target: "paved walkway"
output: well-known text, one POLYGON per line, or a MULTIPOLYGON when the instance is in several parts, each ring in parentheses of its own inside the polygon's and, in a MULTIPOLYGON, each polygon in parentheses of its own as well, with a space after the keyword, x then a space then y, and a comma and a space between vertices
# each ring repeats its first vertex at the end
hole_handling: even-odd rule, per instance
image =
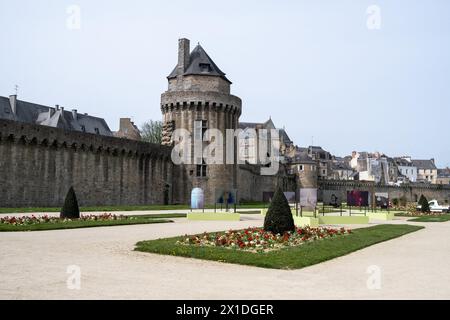
MULTIPOLYGON (((177 257, 143 253, 133 251, 136 241, 156 238, 261 225, 263 218, 259 215, 243 215, 243 222, 188 222, 184 219, 175 219, 177 223, 91 228, 34 232, 0 233, 0 298, 5 299, 154 299, 383 299, 450 299, 450 222, 444 223, 426 224, 426 229, 386 242, 307 268, 291 271, 266 269, 177 257), (78 265, 81 269, 81 290, 71 290, 67 288, 66 281, 69 275, 66 271, 68 265, 78 265), (381 267, 381 290, 372 290, 367 287, 367 268, 372 265, 381 267)), ((403 218, 390 223, 403 223, 403 218)))

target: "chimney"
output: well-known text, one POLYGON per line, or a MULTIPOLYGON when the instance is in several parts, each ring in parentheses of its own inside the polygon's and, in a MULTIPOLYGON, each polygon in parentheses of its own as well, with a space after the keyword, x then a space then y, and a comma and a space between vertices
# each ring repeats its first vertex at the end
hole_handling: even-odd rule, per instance
POLYGON ((75 121, 77 120, 77 109, 72 109, 72 116, 75 121))
POLYGON ((15 116, 16 113, 17 105, 17 95, 10 95, 9 98, 11 108, 12 112, 15 116))
POLYGON ((190 43, 189 39, 183 38, 179 40, 178 58, 177 73, 178 75, 182 75, 185 71, 188 66, 189 62, 190 54, 190 43))
POLYGON ((54 110, 53 108, 49 108, 48 111, 48 119, 49 119, 53 116, 54 110))
POLYGON ((435 159, 433 158, 429 159, 431 160, 434 165, 435 163, 435 159))
POLYGON ((119 130, 123 130, 122 129, 124 130, 127 126, 128 123, 131 122, 131 118, 120 118, 120 123, 119 128, 120 126, 119 130))
POLYGON ((57 103, 55 106, 55 110, 58 111, 59 110, 59 106, 57 103))

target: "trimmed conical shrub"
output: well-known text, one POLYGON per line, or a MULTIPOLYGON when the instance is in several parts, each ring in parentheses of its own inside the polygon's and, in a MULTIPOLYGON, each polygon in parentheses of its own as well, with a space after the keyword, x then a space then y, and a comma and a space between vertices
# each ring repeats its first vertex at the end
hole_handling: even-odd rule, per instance
POLYGON ((290 207, 288 202, 285 196, 280 187, 277 188, 267 212, 264 222, 264 230, 269 231, 276 234, 282 234, 288 231, 294 231, 295 227, 290 207))
POLYGON ((429 204, 427 198, 423 195, 422 194, 419 200, 419 204, 421 207, 421 212, 430 212, 430 209, 429 204))
POLYGON ((81 218, 80 217, 80 213, 78 204, 76 196, 73 187, 70 187, 65 199, 64 205, 62 209, 60 214, 60 218, 75 219, 81 218))

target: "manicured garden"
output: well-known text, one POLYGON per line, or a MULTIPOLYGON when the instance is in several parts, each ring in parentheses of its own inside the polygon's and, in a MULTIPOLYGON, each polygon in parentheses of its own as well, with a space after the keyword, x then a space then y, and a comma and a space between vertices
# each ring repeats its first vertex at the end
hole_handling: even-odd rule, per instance
POLYGON ((312 265, 354 252, 354 251, 422 229, 422 226, 400 225, 379 225, 350 231, 343 229, 321 229, 297 228, 295 232, 288 236, 285 234, 272 237, 270 241, 273 241, 268 250, 256 248, 256 243, 253 238, 255 234, 259 234, 264 238, 265 233, 257 228, 240 231, 231 231, 219 233, 202 234, 193 236, 186 236, 137 242, 135 250, 139 251, 209 260, 268 268, 281 269, 298 269, 312 265), (253 237, 249 242, 248 235, 244 236, 246 232, 253 237), (309 236, 302 240, 303 232, 309 236), (242 248, 236 243, 245 243, 242 248), (225 245, 217 245, 225 241, 225 245), (239 234, 241 242, 238 242, 239 234), (250 245, 251 240, 255 243, 250 245))
POLYGON ((416 217, 412 219, 407 220, 409 221, 414 222, 443 222, 450 221, 450 214, 427 214, 429 215, 424 215, 416 217))
POLYGON ((450 221, 450 214, 448 213, 433 211, 430 208, 429 203, 427 199, 424 195, 421 195, 417 205, 415 203, 411 203, 407 204, 405 208, 406 208, 405 212, 394 214, 397 216, 408 217, 412 217, 407 221, 416 222, 443 222, 450 221))
POLYGON ((52 217, 47 215, 41 216, 5 217, 0 217, 0 232, 15 231, 37 231, 63 229, 83 228, 92 227, 112 226, 159 223, 163 223, 174 222, 169 218, 181 218, 187 216, 184 214, 170 214, 148 215, 125 215, 103 214, 101 215, 81 215, 80 218, 72 219, 68 218, 52 217))
POLYGON ((354 251, 384 241, 421 229, 421 226, 399 225, 379 225, 368 228, 352 230, 347 229, 299 227, 295 226, 293 215, 289 204, 280 187, 278 187, 265 216, 263 228, 250 228, 242 230, 233 230, 170 238, 137 242, 135 250, 139 251, 179 256, 269 268, 288 269, 297 269, 325 261, 354 251))

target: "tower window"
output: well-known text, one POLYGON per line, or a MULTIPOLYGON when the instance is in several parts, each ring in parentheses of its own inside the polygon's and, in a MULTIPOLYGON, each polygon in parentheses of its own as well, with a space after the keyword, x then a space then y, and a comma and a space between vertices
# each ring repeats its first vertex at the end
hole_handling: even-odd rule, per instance
POLYGON ((199 177, 206 177, 207 166, 204 160, 203 159, 202 164, 196 166, 196 176, 199 177))
POLYGON ((201 140, 203 140, 204 134, 208 128, 207 125, 207 120, 195 120, 194 123, 194 139, 201 140))
POLYGON ((202 126, 202 136, 203 138, 206 131, 208 128, 207 124, 207 120, 201 120, 202 126))

